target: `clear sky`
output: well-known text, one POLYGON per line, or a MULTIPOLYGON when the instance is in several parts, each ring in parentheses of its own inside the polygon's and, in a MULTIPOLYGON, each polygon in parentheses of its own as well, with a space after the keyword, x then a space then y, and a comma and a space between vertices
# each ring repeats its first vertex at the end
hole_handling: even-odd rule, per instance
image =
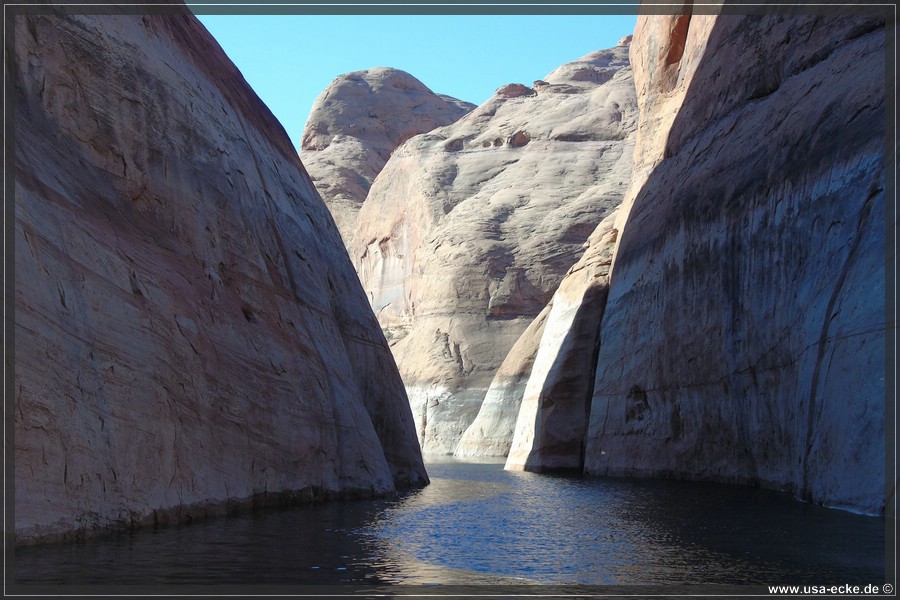
POLYGON ((337 75, 378 66, 394 67, 409 72, 434 91, 481 105, 499 86, 513 82, 529 85, 563 64, 593 51, 614 46, 620 38, 633 32, 637 16, 486 15, 449 16, 399 15, 356 16, 346 15, 198 15, 200 19, 286 129, 294 145, 299 148, 301 134, 314 100, 337 75))

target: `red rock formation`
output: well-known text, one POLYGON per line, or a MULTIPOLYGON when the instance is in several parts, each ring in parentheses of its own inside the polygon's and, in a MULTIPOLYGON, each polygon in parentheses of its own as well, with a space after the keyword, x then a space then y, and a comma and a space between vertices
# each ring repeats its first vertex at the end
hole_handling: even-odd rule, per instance
POLYGON ((349 245, 356 226, 357 215, 373 182, 389 158, 394 149, 411 137, 454 122, 476 106, 451 97, 434 93, 413 76, 400 70, 383 66, 338 76, 319 96, 311 111, 302 136, 302 160, 335 219, 345 243, 349 245))
MULTIPOLYGON (((615 227, 619 232, 599 334, 596 374, 589 367, 580 374, 593 386, 583 471, 594 474, 674 477, 750 484, 787 491, 810 501, 877 514, 884 510, 885 360, 885 118, 884 20, 876 16, 697 16, 640 16, 630 52, 640 110, 632 180, 615 227)), ((544 402, 519 421, 543 424, 560 411, 577 409, 581 394, 554 395, 540 381, 527 383, 544 402)), ((555 465, 554 438, 537 432, 509 465, 541 470, 555 465)), ((544 334, 574 335, 583 330, 585 319, 556 319, 552 311, 544 325, 544 334)), ((564 359, 540 348, 532 372, 552 372, 544 362, 564 359)))
MULTIPOLYGON (((585 460, 586 472, 616 474, 658 474, 749 483, 785 490, 812 501, 877 513, 884 509, 885 244, 884 213, 884 20, 876 16, 768 16, 697 17, 671 29, 675 39, 687 28, 683 52, 677 39, 663 61, 648 53, 635 59, 635 81, 647 124, 640 127, 635 162, 647 170, 636 175, 613 264, 611 286, 600 333, 601 343, 585 460), (667 121, 670 125, 647 136, 647 129, 667 121), (673 98, 679 98, 677 112, 668 113, 673 98)), ((635 32, 635 48, 652 49, 660 19, 644 17, 635 32)))
POLYGON ((550 302, 545 319, 540 324, 542 331, 535 350, 526 345, 522 349, 535 355, 524 389, 506 464, 508 470, 553 471, 580 471, 583 467, 583 454, 593 387, 592 375, 597 361, 598 333, 608 294, 611 259, 618 232, 612 227, 617 215, 614 211, 601 223, 589 239, 587 251, 568 272, 550 302))
POLYGON ((15 531, 17 543, 84 535, 100 528, 192 519, 231 507, 324 497, 381 494, 426 481, 405 393, 393 360, 330 217, 282 129, 207 32, 192 16, 47 16, 16 19, 15 292, 15 531))
MULTIPOLYGON (((472 423, 506 354, 549 300, 565 273, 583 251, 583 245, 594 226, 621 202, 631 170, 630 159, 637 114, 626 44, 592 53, 549 74, 537 91, 515 83, 502 87, 488 101, 453 124, 413 138, 397 148, 372 187, 359 215, 357 232, 349 250, 381 323, 399 333, 392 346, 409 393, 424 452, 453 454, 465 429, 472 423), (588 69, 597 77, 572 78, 588 69)), ((518 402, 522 395, 495 388, 493 397, 518 402)), ((505 380, 514 387, 516 377, 505 380)))

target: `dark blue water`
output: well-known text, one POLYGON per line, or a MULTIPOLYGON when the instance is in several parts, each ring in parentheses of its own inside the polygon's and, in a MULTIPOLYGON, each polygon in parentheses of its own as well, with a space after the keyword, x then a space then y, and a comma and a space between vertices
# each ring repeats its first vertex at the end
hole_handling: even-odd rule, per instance
POLYGON ((511 583, 627 585, 634 584, 815 584, 884 582, 884 520, 795 502, 789 496, 755 489, 697 483, 564 477, 503 471, 501 464, 470 464, 448 459, 427 464, 432 485, 394 500, 338 502, 217 519, 203 523, 123 534, 88 542, 17 549, 15 556, 15 582, 22 584, 301 584, 482 584, 511 583))

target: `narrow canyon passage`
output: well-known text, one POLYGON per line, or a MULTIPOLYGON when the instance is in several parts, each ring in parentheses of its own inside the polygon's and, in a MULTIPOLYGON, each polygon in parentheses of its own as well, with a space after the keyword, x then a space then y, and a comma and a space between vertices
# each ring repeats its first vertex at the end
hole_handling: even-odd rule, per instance
POLYGON ((699 8, 676 15, 640 15, 633 33, 561 64, 530 83, 503 83, 480 106, 433 90, 399 68, 380 66, 338 74, 315 101, 298 148, 210 32, 186 9, 167 14, 21 14, 15 19, 15 143, 5 168, 15 174, 7 289, 14 290, 15 369, 7 385, 14 460, 6 525, 16 545, 11 571, 21 591, 51 593, 67 586, 138 585, 438 585, 731 586, 762 593, 765 585, 890 584, 896 482, 884 457, 897 430, 885 405, 894 387, 892 304, 885 290, 893 262, 887 145, 886 34, 897 29, 882 14, 704 14, 699 8))
POLYGON ((885 20, 871 13, 851 17, 713 14, 647 15, 615 46, 562 65, 533 84, 503 84, 487 101, 459 116, 446 117, 461 106, 406 81, 399 100, 393 74, 377 69, 341 75, 319 97, 306 127, 304 157, 328 207, 346 218, 346 178, 357 169, 354 156, 368 142, 384 148, 383 131, 418 131, 421 119, 385 112, 383 104, 420 106, 424 94, 450 122, 397 142, 367 189, 358 191, 343 239, 404 380, 420 447, 426 454, 506 458, 509 469, 717 481, 787 491, 810 502, 883 515, 896 482, 885 482, 887 334, 897 325, 885 317, 885 80, 885 20), (346 106, 372 106, 362 128, 346 106))
POLYGON ((529 584, 658 585, 713 584, 743 586, 744 591, 771 584, 870 583, 884 581, 884 521, 797 502, 785 494, 716 484, 552 476, 503 470, 500 462, 471 463, 448 457, 426 462, 432 484, 396 499, 338 502, 224 518, 187 526, 123 534, 86 543, 20 549, 16 558, 16 581, 22 584, 112 585, 138 584, 149 589, 154 585, 314 585, 355 584, 525 585, 529 584))

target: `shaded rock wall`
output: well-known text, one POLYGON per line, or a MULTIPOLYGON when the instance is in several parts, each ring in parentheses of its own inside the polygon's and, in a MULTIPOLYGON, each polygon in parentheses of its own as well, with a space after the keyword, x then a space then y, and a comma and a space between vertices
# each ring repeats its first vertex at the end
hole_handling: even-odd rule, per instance
POLYGON ((374 183, 359 215, 358 227, 350 252, 379 321, 395 335, 392 346, 409 393, 421 443, 426 452, 453 453, 465 429, 472 423, 507 352, 548 301, 565 273, 583 251, 583 243, 598 222, 620 203, 631 169, 632 139, 637 114, 633 83, 627 59, 629 38, 615 48, 596 52, 552 73, 533 87, 516 84, 504 85, 487 102, 453 124, 413 138, 398 148, 374 183))
POLYGON ((378 67, 338 76, 316 99, 304 129, 301 142, 303 163, 334 218, 345 243, 349 245, 356 226, 356 218, 372 184, 395 148, 413 136, 452 123, 473 109, 475 105, 433 92, 413 76, 401 70, 385 67, 378 67))
POLYGON ((552 306, 552 300, 531 323, 514 344, 493 377, 475 418, 471 424, 464 432, 454 452, 458 457, 493 456, 504 457, 508 455, 511 447, 521 404, 540 344, 546 320, 552 306))
POLYGON ((17 543, 83 535, 99 528, 191 519, 231 507, 321 497, 380 494, 427 481, 405 392, 394 362, 329 215, 299 161, 285 133, 210 36, 192 16, 17 17, 15 57, 15 531, 17 543))
POLYGON ((840 16, 640 16, 631 55, 641 111, 633 180, 624 207, 602 325, 584 468, 588 474, 662 476, 744 483, 785 490, 815 502, 877 513, 884 507, 885 254, 884 189, 884 22, 874 17, 840 16))
POLYGON ((598 332, 607 298, 612 255, 618 232, 613 226, 618 212, 613 212, 604 219, 589 239, 586 253, 567 273, 548 306, 550 312, 542 323, 542 332, 533 365, 526 383, 505 468, 511 470, 550 471, 582 471, 584 459, 584 443, 590 411, 594 372, 598 354, 598 332))

